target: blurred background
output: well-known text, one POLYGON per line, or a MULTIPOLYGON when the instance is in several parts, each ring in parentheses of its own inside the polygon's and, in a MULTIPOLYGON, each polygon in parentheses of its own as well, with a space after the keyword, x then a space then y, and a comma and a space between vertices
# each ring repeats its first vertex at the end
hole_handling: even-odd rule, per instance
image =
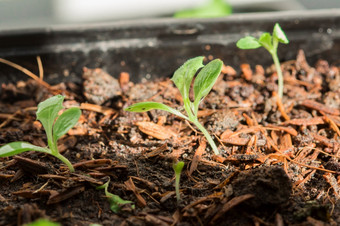
POLYGON ((263 12, 274 11, 325 9, 330 8, 340 8, 340 0, 226 0, 164 0, 160 1, 150 0, 126 0, 122 1, 114 0, 0 0, 0 30, 45 27, 53 25, 73 24, 107 22, 112 21, 137 19, 142 18, 167 17, 171 17, 175 15, 178 17, 205 17, 224 16, 231 13, 263 12))

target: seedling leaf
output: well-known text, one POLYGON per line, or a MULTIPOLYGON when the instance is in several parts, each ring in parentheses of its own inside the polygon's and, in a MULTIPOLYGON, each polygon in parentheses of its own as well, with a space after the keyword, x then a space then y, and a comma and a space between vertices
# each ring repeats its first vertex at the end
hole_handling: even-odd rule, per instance
POLYGON ((63 112, 57 119, 53 127, 53 138, 55 142, 62 136, 68 132, 78 121, 81 114, 81 110, 79 108, 75 107, 73 107, 63 112))
POLYGON ((175 174, 175 188, 177 203, 179 203, 180 199, 180 193, 179 189, 180 185, 180 178, 182 170, 184 166, 184 162, 182 161, 178 161, 177 163, 173 163, 173 166, 172 164, 175 174))
POLYGON ((273 37, 276 37, 279 41, 280 42, 284 44, 288 44, 289 42, 289 41, 286 35, 277 22, 274 26, 273 33, 273 37))
MULTIPOLYGON (((96 187, 96 189, 104 189, 106 197, 108 198, 110 204, 110 208, 114 213, 118 213, 120 210, 122 205, 134 203, 132 201, 126 200, 125 200, 121 198, 117 195, 111 194, 113 193, 108 192, 108 188, 110 180, 110 178, 106 183, 100 186, 96 187)), ((134 205, 132 205, 132 208, 134 208, 134 205)))
POLYGON ((51 151, 47 148, 45 148, 33 145, 27 142, 17 141, 16 142, 12 142, 2 146, 0 149, 0 157, 6 157, 11 156, 22 153, 28 151, 32 150, 46 153, 51 154, 51 151))
POLYGON ((240 39, 236 44, 238 48, 243 49, 255 49, 261 47, 261 45, 255 37, 250 36, 246 36, 246 37, 240 39))
POLYGON ((271 51, 272 47, 273 49, 272 44, 272 35, 271 37, 270 33, 266 32, 262 34, 259 39, 259 43, 269 51, 271 51))
POLYGON ((45 130, 48 137, 48 139, 52 139, 52 130, 53 124, 55 120, 58 115, 58 112, 63 108, 62 104, 65 97, 61 95, 57 95, 50 98, 49 98, 42 102, 38 104, 38 106, 36 114, 38 120, 40 120, 45 130))
POLYGON ((200 56, 188 60, 179 68, 176 70, 172 78, 171 79, 179 90, 184 100, 189 98, 189 91, 192 80, 194 76, 199 69, 204 66, 203 61, 204 57, 200 56))
POLYGON ((28 224, 24 224, 24 226, 60 226, 60 224, 58 223, 53 222, 47 219, 39 219, 35 221, 28 224))
POLYGON ((24 226, 60 226, 60 224, 58 223, 53 222, 47 219, 40 218, 42 219, 39 219, 28 224, 24 224, 24 226))
POLYGON ((195 98, 194 103, 195 109, 197 109, 199 102, 208 95, 216 81, 221 71, 223 64, 222 60, 216 59, 207 64, 199 73, 196 78, 194 84, 194 92, 195 98))
POLYGON ((153 102, 141 102, 132 105, 124 109, 125 111, 136 112, 144 112, 156 109, 159 110, 163 110, 169 112, 185 119, 187 119, 187 117, 178 111, 168 106, 161 103, 153 102))
POLYGON ((178 161, 178 162, 173 164, 173 168, 175 172, 176 175, 181 174, 182 170, 184 166, 184 162, 182 161, 178 161))

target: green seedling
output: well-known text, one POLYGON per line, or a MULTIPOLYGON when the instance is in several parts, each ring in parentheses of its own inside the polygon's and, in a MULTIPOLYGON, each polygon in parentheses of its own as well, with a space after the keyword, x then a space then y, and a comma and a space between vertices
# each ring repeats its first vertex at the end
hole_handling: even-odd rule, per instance
POLYGON ((39 219, 35 221, 28 224, 24 224, 24 226, 60 226, 60 224, 58 223, 53 222, 47 219, 46 219, 40 218, 42 219, 39 219))
MULTIPOLYGON (((122 205, 130 204, 134 202, 126 200, 125 200, 121 198, 117 195, 111 194, 113 193, 108 192, 108 187, 110 182, 110 178, 106 183, 102 185, 97 187, 96 189, 104 189, 105 193, 105 195, 108 199, 110 204, 110 208, 114 213, 118 213, 120 210, 122 205)), ((132 206, 133 210, 135 206, 133 204, 132 206)))
POLYGON ((280 65, 279 59, 277 53, 278 44, 281 43, 286 44, 290 43, 284 32, 278 23, 276 23, 274 27, 272 35, 270 33, 266 32, 261 35, 259 39, 255 39, 257 38, 251 36, 247 36, 239 40, 236 44, 238 48, 243 49, 255 49, 260 47, 264 47, 271 55, 273 59, 277 73, 278 77, 278 94, 281 99, 283 96, 283 78, 282 71, 280 65))
POLYGON ((56 95, 38 104, 36 115, 38 120, 41 122, 45 130, 47 137, 48 147, 42 147, 31 144, 27 142, 20 141, 8 143, 0 148, 0 157, 4 157, 13 156, 30 150, 46 153, 54 156, 66 164, 71 172, 74 172, 74 168, 69 160, 59 153, 57 143, 58 139, 67 133, 78 121, 81 114, 81 110, 77 107, 73 107, 66 110, 60 115, 58 116, 59 111, 63 109, 63 104, 64 96, 56 95))
POLYGON ((180 161, 176 163, 173 163, 173 167, 175 174, 175 187, 177 202, 178 204, 180 201, 180 194, 179 190, 180 184, 180 178, 182 170, 184 166, 184 162, 182 161, 180 161))
POLYGON ((174 16, 176 18, 206 18, 221 17, 229 15, 232 13, 232 9, 230 5, 224 0, 211 0, 205 5, 192 9, 183 10, 175 13, 174 16))
POLYGON ((182 96, 185 110, 187 114, 187 116, 183 114, 177 110, 170 107, 161 103, 153 102, 142 102, 134 104, 128 107, 124 110, 132 112, 144 112, 149 111, 155 109, 167 111, 193 123, 204 135, 208 141, 213 150, 216 156, 220 154, 218 149, 215 143, 209 133, 199 121, 197 115, 200 102, 206 97, 211 90, 217 79, 221 71, 223 64, 222 60, 216 59, 210 62, 204 66, 203 61, 204 57, 201 56, 190 59, 184 63, 181 67, 177 69, 171 79, 179 90, 182 96), (197 75, 194 81, 193 87, 194 93, 194 101, 192 102, 189 97, 190 86, 195 75, 199 69, 201 69, 197 75))

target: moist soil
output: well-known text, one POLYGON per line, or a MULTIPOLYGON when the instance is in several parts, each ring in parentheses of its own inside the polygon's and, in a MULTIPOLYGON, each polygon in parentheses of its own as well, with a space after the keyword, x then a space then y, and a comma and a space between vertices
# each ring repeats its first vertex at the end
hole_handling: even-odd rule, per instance
POLYGON ((36 121, 35 111, 38 103, 55 94, 65 95, 64 107, 79 106, 83 113, 77 125, 59 141, 59 151, 72 162, 76 170, 72 174, 64 164, 52 156, 31 151, 15 156, 0 159, 0 225, 21 225, 41 218, 45 218, 63 225, 89 225, 94 222, 103 225, 340 225, 340 192, 339 181, 340 166, 339 162, 340 150, 340 80, 339 65, 322 60, 311 66, 307 63, 303 51, 299 51, 296 59, 282 63, 285 85, 282 101, 275 93, 277 86, 277 75, 273 66, 266 68, 260 65, 253 67, 243 64, 236 68, 225 65, 213 89, 200 105, 199 118, 213 137, 222 155, 216 156, 203 136, 193 125, 169 113, 156 110, 144 113, 125 112, 124 108, 136 102, 151 101, 161 102, 182 111, 182 100, 179 92, 169 78, 135 84, 129 81, 129 75, 122 72, 117 80, 100 69, 84 69, 81 83, 61 83, 51 86, 40 81, 31 79, 13 84, 1 84, 0 144, 16 141, 25 141, 46 147, 46 136, 40 122, 36 121), (116 213, 110 209, 110 203, 103 189, 96 188, 110 180, 108 191, 131 203, 119 205, 116 213), (180 201, 176 200, 173 164, 176 160, 185 162, 180 181, 180 201))

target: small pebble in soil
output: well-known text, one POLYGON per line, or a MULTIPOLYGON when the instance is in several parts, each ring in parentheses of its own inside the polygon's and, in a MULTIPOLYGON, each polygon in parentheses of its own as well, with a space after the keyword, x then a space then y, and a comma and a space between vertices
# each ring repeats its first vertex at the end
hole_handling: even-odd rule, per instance
POLYGON ((214 113, 209 117, 208 116, 207 127, 208 131, 215 134, 219 134, 223 132, 228 129, 233 130, 238 126, 239 122, 239 121, 236 116, 235 113, 230 110, 226 109, 221 110, 223 111, 218 111, 214 113))
POLYGON ((119 96, 121 93, 121 89, 118 80, 114 78, 103 70, 99 68, 94 69, 90 69, 85 67, 83 70, 83 74, 82 76, 84 80, 83 85, 84 95, 89 102, 99 105, 101 105, 110 99, 119 96))

